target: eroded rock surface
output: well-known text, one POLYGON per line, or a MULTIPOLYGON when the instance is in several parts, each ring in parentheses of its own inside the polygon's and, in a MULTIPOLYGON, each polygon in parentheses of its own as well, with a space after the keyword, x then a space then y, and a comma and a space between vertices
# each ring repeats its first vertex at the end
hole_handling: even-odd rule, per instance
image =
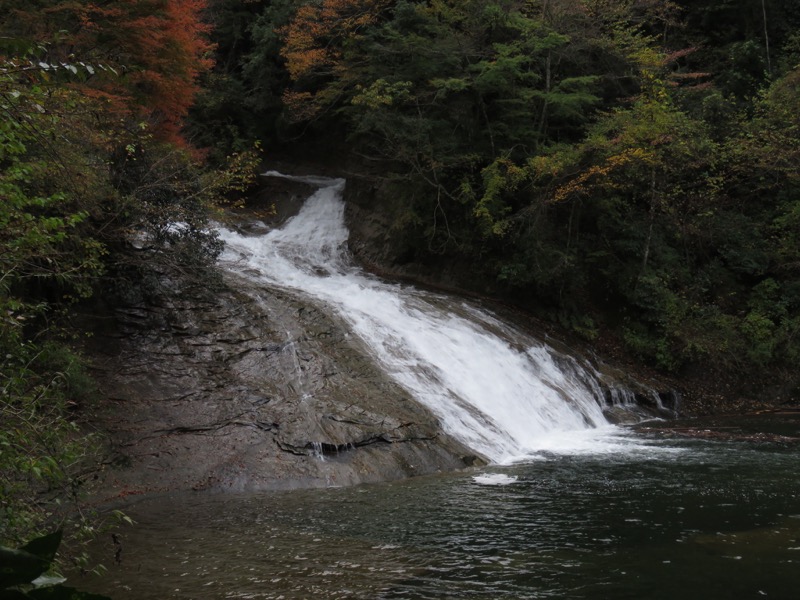
POLYGON ((113 459, 105 476, 104 487, 110 496, 187 489, 257 490, 359 484, 456 469, 481 462, 470 450, 440 431, 435 417, 387 377, 373 363, 359 341, 348 335, 345 326, 318 308, 285 292, 258 287, 227 273, 223 290, 213 293, 184 291, 173 300, 116 310, 110 327, 96 334, 89 349, 102 397, 98 425, 109 434, 113 459))

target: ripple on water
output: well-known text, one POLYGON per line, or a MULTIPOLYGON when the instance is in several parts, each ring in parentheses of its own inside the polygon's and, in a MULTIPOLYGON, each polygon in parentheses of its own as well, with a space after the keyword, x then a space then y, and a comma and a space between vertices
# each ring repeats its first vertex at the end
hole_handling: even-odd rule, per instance
POLYGON ((122 531, 122 565, 113 564, 113 546, 109 543, 107 558, 108 575, 90 583, 92 591, 107 593, 116 600, 149 598, 360 599, 464 598, 469 599, 580 598, 724 598, 734 589, 743 590, 739 597, 757 597, 759 590, 778 598, 794 598, 800 554, 800 489, 796 449, 779 452, 692 441, 669 443, 682 450, 681 454, 664 453, 661 460, 632 455, 551 455, 547 460, 388 484, 349 488, 219 497, 186 496, 145 501, 128 512, 140 525, 122 531))

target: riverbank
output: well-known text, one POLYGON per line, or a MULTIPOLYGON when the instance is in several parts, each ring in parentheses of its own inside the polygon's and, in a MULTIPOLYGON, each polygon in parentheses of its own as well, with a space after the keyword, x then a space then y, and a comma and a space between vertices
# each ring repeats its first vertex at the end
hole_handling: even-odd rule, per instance
MULTIPOLYGON (((283 284, 300 275, 290 273, 271 284, 249 276, 265 267, 235 266, 250 250, 227 250, 216 281, 163 273, 161 285, 135 302, 110 307, 86 345, 102 397, 93 420, 111 442, 109 462, 99 487, 107 499, 184 490, 246 491, 351 485, 456 470, 486 463, 487 457, 457 439, 441 421, 442 415, 426 407, 376 361, 376 348, 371 349, 331 307, 283 284)), ((272 178, 249 207, 228 214, 226 227, 243 233, 242 243, 295 214, 314 187, 300 182, 272 178)), ((594 361, 597 377, 608 378, 603 385, 623 385, 635 391, 641 384, 594 361)), ((502 376, 471 354, 479 351, 468 346, 465 358, 489 379, 502 376)), ((323 281, 338 267, 323 265, 313 258, 309 275, 323 281)), ((564 367, 581 371, 580 357, 570 358, 573 349, 562 345, 564 367)), ((595 417, 584 418, 603 421, 596 400, 588 400, 595 417)), ((511 321, 520 320, 498 304, 493 309, 511 321)), ((574 403, 578 398, 551 399, 557 404, 574 403)), ((616 418, 632 419, 620 407, 616 418)), ((422 366, 434 373, 446 367, 422 366)), ((664 395, 667 412, 675 408, 664 395)), ((455 392, 438 391, 443 398, 455 392)), ((444 356, 454 349, 440 348, 444 356)), ((585 426, 580 417, 573 426, 585 426)), ((487 392, 481 401, 492 401, 487 392)), ((380 302, 394 302, 389 295, 380 302)))
MULTIPOLYGON (((475 277, 470 264, 413 261, 398 235, 395 220, 403 207, 393 203, 381 189, 385 182, 373 166, 349 156, 345 149, 334 153, 312 146, 301 151, 286 151, 284 157, 271 160, 263 166, 263 171, 274 170, 302 175, 312 174, 346 178, 346 220, 350 233, 348 246, 353 256, 365 270, 377 276, 475 300, 509 319, 539 339, 554 340, 590 360, 608 365, 616 372, 664 393, 675 391, 680 397, 680 413, 686 416, 705 416, 719 414, 742 414, 756 411, 800 407, 800 393, 796 374, 776 369, 766 369, 759 373, 745 372, 733 366, 724 369, 699 359, 672 373, 657 369, 627 349, 618 331, 598 324, 590 340, 553 320, 551 315, 521 299, 510 296, 495 284, 475 277)), ((251 214, 264 219, 273 226, 284 221, 299 208, 304 187, 300 183, 291 191, 287 191, 288 182, 262 177, 259 188, 239 211, 240 215, 251 214)))
POLYGON ((381 179, 368 175, 352 177, 346 190, 348 224, 351 232, 349 245, 354 255, 364 268, 380 276, 480 299, 543 339, 556 339, 583 355, 611 365, 617 370, 656 389, 673 390, 681 396, 680 412, 688 417, 727 413, 738 414, 756 411, 800 406, 800 391, 797 374, 777 367, 765 368, 757 372, 738 368, 735 358, 723 367, 700 355, 671 372, 656 368, 626 347, 619 330, 603 324, 601 319, 594 320, 591 329, 581 334, 582 326, 573 324, 568 328, 556 322, 552 309, 537 305, 529 298, 515 296, 494 281, 483 279, 470 262, 438 260, 429 256, 424 260, 411 251, 399 233, 395 221, 404 209, 389 196, 381 179))

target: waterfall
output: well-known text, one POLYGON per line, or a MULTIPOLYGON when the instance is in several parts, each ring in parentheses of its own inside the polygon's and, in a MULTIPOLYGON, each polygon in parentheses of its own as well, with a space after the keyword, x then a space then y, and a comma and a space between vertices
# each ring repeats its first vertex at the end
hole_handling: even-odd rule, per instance
POLYGON ((579 364, 468 302, 404 285, 388 283, 364 272, 349 258, 342 194, 346 181, 337 179, 290 177, 271 172, 265 175, 285 177, 319 186, 296 215, 279 228, 253 238, 221 227, 220 234, 227 246, 222 261, 229 268, 265 284, 290 289, 315 300, 342 317, 392 378, 436 414, 444 430, 494 462, 508 461, 547 448, 548 440, 569 438, 569 432, 582 432, 609 427, 601 408, 603 397, 594 374, 582 369, 579 364))

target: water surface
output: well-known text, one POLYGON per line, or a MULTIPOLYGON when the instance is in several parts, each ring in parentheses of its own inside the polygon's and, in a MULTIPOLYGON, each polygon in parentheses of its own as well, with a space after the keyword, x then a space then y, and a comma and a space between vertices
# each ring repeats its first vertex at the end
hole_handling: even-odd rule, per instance
MULTIPOLYGON (((83 582, 120 600, 138 598, 257 598, 261 599, 344 598, 365 599, 414 598, 526 599, 531 598, 796 598, 800 576, 800 488, 796 443, 688 440, 631 434, 601 452, 543 452, 520 464, 378 485, 236 496, 182 496, 147 500, 128 509, 138 526, 124 530, 122 560, 99 581, 83 582)), ((797 419, 781 418, 782 432, 800 434, 797 419)))
POLYGON ((500 466, 381 485, 245 495, 182 495, 144 500, 127 510, 138 525, 122 532, 121 563, 114 564, 114 546, 105 549, 109 574, 94 581, 74 582, 120 600, 148 598, 359 599, 484 599, 583 598, 587 599, 796 598, 800 577, 800 483, 797 444, 789 439, 752 436, 752 431, 773 430, 791 438, 800 436, 797 418, 761 419, 748 425, 712 423, 719 435, 684 438, 657 432, 636 432, 607 425, 602 409, 607 401, 592 367, 565 356, 462 300, 391 284, 366 275, 348 259, 341 197, 344 181, 318 179, 319 187, 292 221, 257 238, 223 230, 228 247, 222 265, 257 282, 303 295, 343 318, 386 372, 440 418, 443 429, 500 466))

